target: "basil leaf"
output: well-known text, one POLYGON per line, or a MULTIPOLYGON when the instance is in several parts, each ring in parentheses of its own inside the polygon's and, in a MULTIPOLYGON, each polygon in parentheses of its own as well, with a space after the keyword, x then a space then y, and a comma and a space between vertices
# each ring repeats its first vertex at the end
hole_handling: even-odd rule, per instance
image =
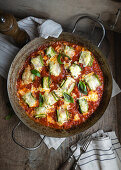
POLYGON ((57 60, 59 64, 63 64, 61 60, 61 56, 63 55, 59 54, 57 58, 57 60))
POLYGON ((5 118, 5 120, 10 120, 13 114, 12 112, 8 114, 5 118))
POLYGON ((78 85, 78 89, 79 89, 81 93, 86 94, 87 94, 87 88, 84 82, 80 81, 79 81, 78 85))
POLYGON ((43 103, 44 102, 43 97, 40 92, 39 97, 39 107, 41 107, 43 103))
POLYGON ((64 98, 67 102, 74 103, 74 99, 68 94, 64 92, 63 95, 64 98))
POLYGON ((40 77, 40 72, 35 69, 30 71, 32 72, 31 73, 35 75, 36 76, 40 77))

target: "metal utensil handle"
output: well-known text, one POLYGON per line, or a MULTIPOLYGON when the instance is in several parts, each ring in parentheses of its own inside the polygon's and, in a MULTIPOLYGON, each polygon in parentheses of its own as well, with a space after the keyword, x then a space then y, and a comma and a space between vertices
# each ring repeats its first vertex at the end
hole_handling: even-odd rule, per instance
POLYGON ((37 149, 38 148, 39 148, 45 137, 44 135, 43 139, 41 139, 40 143, 35 147, 29 148, 31 147, 27 147, 23 145, 16 141, 15 137, 14 136, 15 131, 17 127, 21 124, 21 121, 19 121, 19 123, 13 128, 12 133, 12 138, 15 143, 21 147, 27 150, 32 151, 37 149))
POLYGON ((103 24, 101 23, 103 22, 98 19, 92 16, 86 15, 82 15, 84 16, 79 17, 75 23, 74 27, 72 31, 72 33, 74 33, 76 29, 77 25, 78 22, 82 19, 89 18, 87 19, 93 20, 93 21, 98 23, 101 27, 103 31, 102 37, 98 45, 97 44, 98 48, 101 44, 105 36, 105 29, 103 24))
POLYGON ((59 170, 70 170, 70 169, 74 162, 74 156, 72 155, 57 169, 59 170))

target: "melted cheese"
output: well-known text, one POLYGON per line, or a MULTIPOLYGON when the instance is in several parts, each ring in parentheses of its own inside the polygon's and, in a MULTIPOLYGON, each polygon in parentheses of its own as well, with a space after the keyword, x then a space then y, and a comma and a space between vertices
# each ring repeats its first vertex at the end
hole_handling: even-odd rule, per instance
POLYGON ((84 96, 80 98, 84 98, 88 101, 91 101, 96 102, 98 99, 98 95, 96 91, 95 92, 93 91, 89 91, 88 96, 84 96))
POLYGON ((64 61, 63 64, 64 64, 64 68, 67 69, 71 66, 71 60, 68 62, 64 61))
POLYGON ((20 90, 19 89, 18 93, 23 96, 26 92, 26 88, 24 88, 20 90))
POLYGON ((47 115, 47 122, 54 124, 55 122, 53 118, 52 117, 47 115))
POLYGON ((60 106, 64 109, 69 110, 70 109, 70 105, 69 102, 68 102, 64 100, 63 99, 64 103, 64 104, 60 106))
POLYGON ((88 96, 87 100, 90 101, 94 101, 94 102, 98 100, 98 96, 97 92, 90 91, 88 95, 88 96))
POLYGON ((80 118, 78 114, 77 113, 74 117, 74 121, 76 121, 80 120, 80 118))
POLYGON ((71 93, 71 96, 74 98, 76 98, 76 94, 75 93, 71 93))
POLYGON ((53 62, 55 64, 57 61, 57 56, 54 56, 50 58, 49 61, 49 62, 53 62))

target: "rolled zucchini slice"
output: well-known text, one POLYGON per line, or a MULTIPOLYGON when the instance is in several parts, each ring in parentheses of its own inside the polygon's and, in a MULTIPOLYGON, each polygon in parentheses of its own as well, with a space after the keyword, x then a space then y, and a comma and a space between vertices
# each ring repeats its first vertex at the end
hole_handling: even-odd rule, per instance
POLYGON ((82 70, 80 66, 76 64, 72 64, 69 69, 71 73, 71 75, 75 78, 79 78, 77 77, 81 74, 81 70, 82 70))
POLYGON ((61 90, 62 88, 63 92, 67 92, 69 95, 74 88, 75 84, 75 80, 73 78, 69 77, 67 77, 66 81, 62 83, 64 84, 61 85, 61 90))
POLYGON ((58 76, 59 76, 59 75, 61 72, 61 68, 57 60, 57 58, 55 59, 50 61, 49 63, 50 71, 51 75, 58 76))
POLYGON ((26 68, 25 69, 22 75, 22 79, 25 85, 26 84, 32 83, 33 79, 34 81, 35 75, 31 73, 30 68, 30 66, 29 66, 26 68))
POLYGON ((43 66, 44 66, 43 61, 43 59, 41 55, 40 55, 36 57, 31 59, 31 62, 34 67, 34 69, 38 70, 36 71, 41 71, 43 66))
POLYGON ((82 51, 80 55, 79 62, 80 63, 82 63, 84 67, 88 66, 92 66, 93 62, 93 57, 91 56, 91 52, 87 51, 82 51))
POLYGON ((36 107, 36 103, 37 103, 36 99, 33 97, 31 92, 26 93, 25 96, 24 94, 22 98, 23 98, 25 102, 30 106, 28 107, 36 107))
POLYGON ((66 110, 62 108, 61 108, 57 110, 57 120, 60 125, 61 125, 69 120, 69 112, 66 110))
POLYGON ((50 77, 43 77, 43 88, 49 88, 50 81, 50 77))
POLYGON ((75 55, 75 50, 71 47, 66 45, 64 50, 64 54, 71 58, 75 55))
POLYGON ((47 48, 46 53, 49 57, 52 57, 56 55, 56 53, 54 49, 50 46, 51 47, 47 48))
POLYGON ((93 73, 91 74, 89 74, 85 76, 85 81, 91 90, 96 90, 97 87, 101 85, 101 83, 97 75, 93 73))
POLYGON ((46 105, 41 107, 36 108, 35 113, 35 118, 39 118, 46 117, 48 112, 50 112, 50 108, 46 105))
POLYGON ((57 100, 53 93, 51 92, 49 93, 45 93, 44 96, 44 100, 47 105, 52 105, 56 103, 57 101, 57 100))
POLYGON ((79 101, 79 105, 81 113, 85 113, 88 112, 88 103, 86 99, 82 98, 80 98, 79 101))

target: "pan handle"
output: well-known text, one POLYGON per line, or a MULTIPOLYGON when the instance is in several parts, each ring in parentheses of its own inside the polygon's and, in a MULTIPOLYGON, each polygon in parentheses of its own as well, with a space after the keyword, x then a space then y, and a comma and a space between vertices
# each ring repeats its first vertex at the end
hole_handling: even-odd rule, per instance
POLYGON ((100 41, 97 46, 99 47, 101 44, 105 36, 105 29, 103 24, 101 23, 103 22, 98 19, 92 16, 86 15, 82 15, 84 16, 79 17, 75 23, 74 27, 73 28, 72 33, 74 33, 76 29, 77 25, 78 22, 82 19, 88 18, 88 19, 92 20, 100 25, 103 31, 102 37, 100 41))
POLYGON ((12 133, 12 138, 15 143, 21 147, 27 150, 32 151, 38 149, 43 141, 45 137, 45 135, 42 140, 41 138, 41 140, 37 146, 35 147, 29 148, 31 147, 27 147, 21 144, 17 141, 16 140, 14 135, 15 133, 16 128, 21 124, 21 121, 19 121, 19 123, 13 128, 12 133))

